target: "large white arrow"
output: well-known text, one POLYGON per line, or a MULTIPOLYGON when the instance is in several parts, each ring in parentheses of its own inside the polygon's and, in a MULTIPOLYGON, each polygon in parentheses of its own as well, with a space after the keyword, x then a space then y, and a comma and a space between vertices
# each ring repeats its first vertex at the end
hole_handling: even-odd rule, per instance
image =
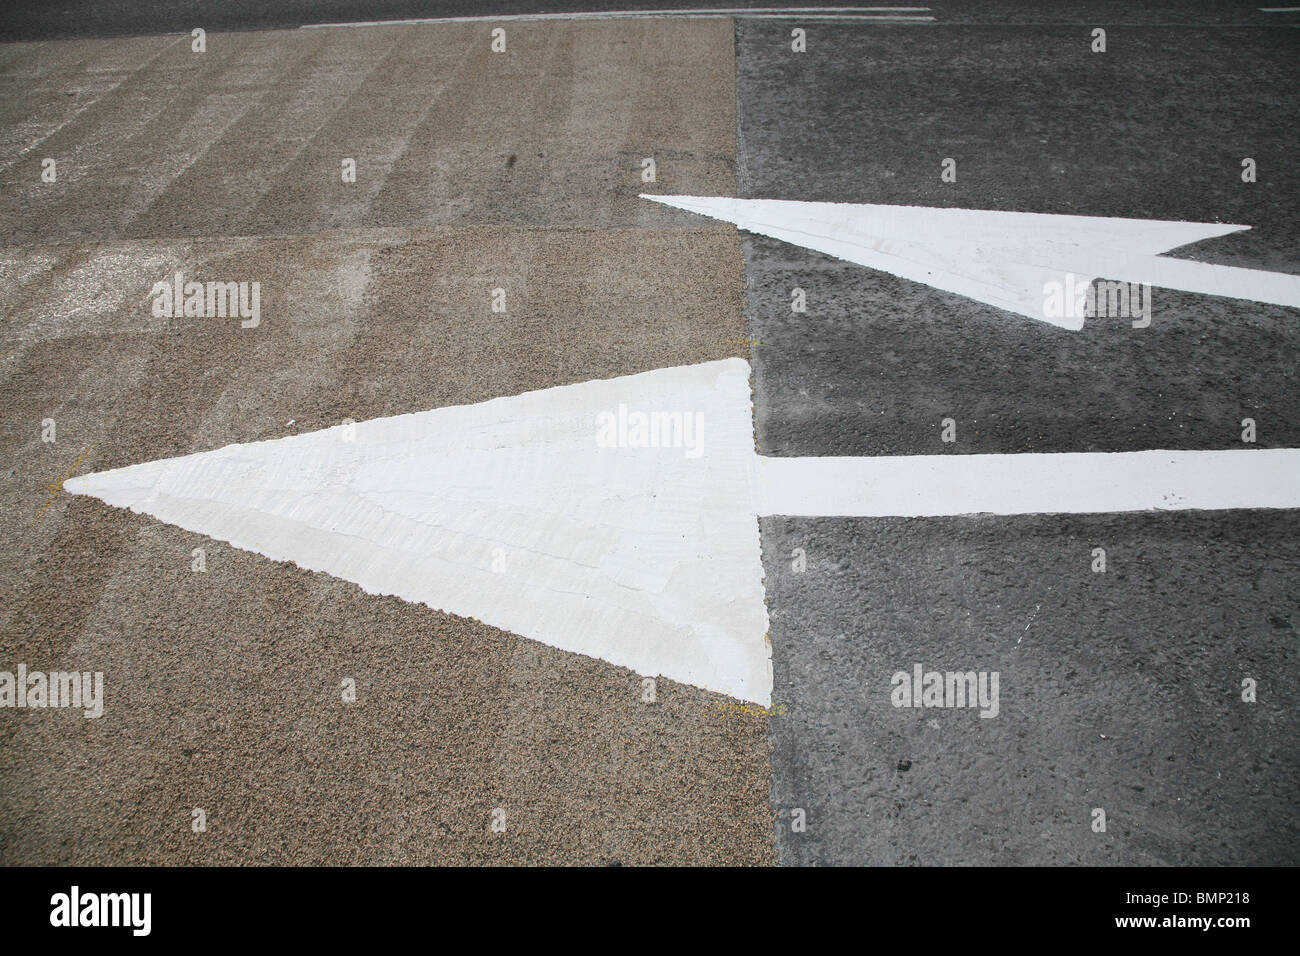
POLYGON ((765 235, 1069 329, 1080 330, 1085 322, 1081 311, 1053 312, 1049 289, 1072 283, 1081 288, 1098 278, 1296 307, 1300 307, 1300 276, 1166 258, 1159 255, 1181 246, 1251 228, 1241 225, 901 206, 642 194, 643 198, 731 223, 748 232, 765 235))
POLYGON ((749 364, 739 358, 537 391, 476 404, 383 418, 276 440, 244 444, 69 479, 64 487, 276 559, 353 581, 372 594, 390 594, 487 623, 565 649, 769 706, 772 679, 757 515, 859 516, 1300 507, 1300 450, 924 456, 871 458, 765 458, 754 453, 749 364))

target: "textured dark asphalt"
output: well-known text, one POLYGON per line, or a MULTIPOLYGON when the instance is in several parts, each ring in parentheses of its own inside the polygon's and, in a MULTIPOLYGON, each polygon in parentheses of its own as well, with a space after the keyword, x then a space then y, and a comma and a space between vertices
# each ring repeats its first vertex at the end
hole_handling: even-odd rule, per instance
POLYGON ((1298 861, 1296 655, 1300 518, 1293 513, 1171 515, 857 520, 768 518, 762 524, 775 667, 773 785, 780 861, 790 864, 990 865, 1119 864, 1294 864, 1298 861), (928 670, 999 671, 999 715, 981 720, 976 711, 891 707, 891 674, 920 663, 928 670), (1091 548, 1106 547, 1108 571, 1091 573, 1091 548), (806 550, 807 571, 795 575, 789 556, 796 547, 806 550), (1258 681, 1258 702, 1241 701, 1241 680, 1258 681), (791 832, 792 808, 806 810, 807 831, 791 832), (1095 808, 1106 811, 1107 832, 1090 829, 1095 808))
MULTIPOLYGON (((901 204, 1249 224, 1253 229, 1185 248, 1176 253, 1232 265, 1300 273, 1300 191, 1295 184, 1295 118, 1300 107, 1300 31, 1111 29, 1107 54, 1090 53, 1087 32, 1064 28, 835 26, 811 29, 808 54, 792 55, 782 26, 748 23, 739 28, 740 188, 747 197, 901 204), (947 156, 957 160, 957 182, 940 182, 940 164, 947 156), (1240 180, 1242 157, 1258 161, 1259 181, 1240 180)), ((754 317, 762 447, 767 454, 897 454, 1219 448, 1240 444, 1241 418, 1255 418, 1261 447, 1300 446, 1296 360, 1300 316, 1292 309, 1156 289, 1151 328, 1135 329, 1123 318, 1089 320, 1082 333, 1062 330, 934 289, 765 239, 749 239, 749 296, 754 317), (807 290, 808 313, 791 315, 789 289, 807 290), (957 420, 958 445, 940 444, 940 420, 957 420)))
MULTIPOLYGON (((774 779, 778 850, 785 864, 1300 863, 1297 626, 1300 622, 1300 518, 1285 512, 904 520, 764 519, 762 529, 775 662, 774 779), (927 669, 1000 672, 1001 714, 891 707, 890 676, 919 662, 927 669), (1242 702, 1241 681, 1258 680, 1258 702, 1242 702), (1090 570, 1094 547, 1107 549, 1106 573, 1090 570), (1108 814, 1106 833, 1091 828, 1095 808, 1108 814), (806 811, 807 831, 793 831, 794 808, 806 811), (806 552, 807 571, 792 570, 794 549, 806 552)), ((1300 34, 1281 29, 1112 28, 1107 54, 1091 54, 1086 30, 1055 27, 813 27, 806 54, 791 55, 784 25, 737 24, 740 195, 753 198, 870 202, 1249 223, 1256 229, 1179 252, 1218 262, 1299 273, 1294 131, 1300 34), (1259 182, 1241 183, 1240 159, 1257 159, 1259 182), (942 158, 957 158, 957 183, 940 183, 942 158)), ((1296 310, 1156 290, 1151 328, 1100 318, 1074 334, 775 241, 745 237, 760 451, 770 455, 869 455, 1240 447, 1241 418, 1257 419, 1260 447, 1300 445, 1296 361, 1300 323, 1296 310), (790 313, 790 287, 807 289, 808 313, 790 313), (958 443, 940 443, 941 418, 957 419, 958 443)))
MULTIPOLYGON (((525 0, 265 0, 10 0, 0 12, 0 42, 187 32, 196 27, 217 31, 292 28, 308 24, 452 17, 600 11, 780 7, 776 0, 525 0)), ((1161 0, 1134 5, 1126 0, 1047 0, 1043 3, 1020 0, 903 0, 854 4, 848 0, 793 0, 785 6, 800 8, 831 6, 929 6, 938 21, 955 24, 983 23, 1084 24, 1273 24, 1300 19, 1292 15, 1264 14, 1257 3, 1219 0, 1189 4, 1180 0, 1161 0)))

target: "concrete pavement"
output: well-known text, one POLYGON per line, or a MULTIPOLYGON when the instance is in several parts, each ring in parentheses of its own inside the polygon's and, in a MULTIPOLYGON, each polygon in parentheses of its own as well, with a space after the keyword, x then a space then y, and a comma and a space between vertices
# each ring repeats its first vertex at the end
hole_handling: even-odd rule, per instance
POLYGON ((634 673, 238 550, 161 523, 50 490, 66 475, 372 418, 743 353, 741 254, 735 233, 706 223, 675 223, 640 200, 642 155, 658 156, 660 184, 673 189, 721 190, 733 183, 735 113, 730 23, 537 24, 510 30, 510 55, 492 54, 485 31, 461 27, 212 35, 205 60, 173 37, 5 47, 7 166, 3 178, 3 434, 12 460, 0 510, 0 580, 8 597, 0 631, 0 659, 41 670, 80 668, 105 673, 105 716, 94 721, 66 711, 5 711, 0 763, 0 859, 7 863, 768 863, 773 861, 765 723, 714 694, 660 680, 652 704, 634 673), (242 329, 237 318, 156 318, 149 291, 179 269, 187 279, 261 282, 261 325, 242 329), (41 183, 39 157, 59 156, 59 182, 41 183), (341 183, 341 157, 358 159, 357 183, 341 183), (665 85, 688 82, 691 97, 664 97, 665 85), (44 419, 56 421, 56 442, 40 441, 44 419), (494 288, 505 289, 505 313, 492 311, 494 288), (206 813, 207 831, 192 832, 193 810, 206 813), (505 810, 505 831, 492 831, 494 810, 505 810), (343 701, 343 681, 355 682, 356 702, 343 701), (207 571, 190 569, 201 546, 207 571))

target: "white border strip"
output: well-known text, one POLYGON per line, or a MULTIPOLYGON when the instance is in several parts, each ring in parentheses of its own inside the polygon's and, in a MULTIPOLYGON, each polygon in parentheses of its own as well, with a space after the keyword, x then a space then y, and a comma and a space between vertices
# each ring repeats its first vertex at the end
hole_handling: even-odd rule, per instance
POLYGON ((492 16, 488 15, 394 20, 304 24, 299 29, 388 26, 445 23, 570 21, 620 19, 684 18, 689 19, 729 19, 734 18, 757 19, 864 20, 884 22, 932 22, 935 16, 924 15, 932 9, 928 7, 775 7, 771 8, 703 8, 695 9, 522 14, 492 16))

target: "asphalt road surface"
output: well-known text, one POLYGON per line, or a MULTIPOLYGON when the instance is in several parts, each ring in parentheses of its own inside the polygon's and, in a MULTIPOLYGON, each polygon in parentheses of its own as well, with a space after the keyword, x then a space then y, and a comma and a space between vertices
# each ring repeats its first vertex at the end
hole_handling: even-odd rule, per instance
MULTIPOLYGON (((783 863, 1231 864, 1300 862, 1300 831, 1290 810, 1300 796, 1296 653, 1300 522, 1293 511, 902 520, 764 519, 763 530, 775 662, 774 805, 807 812, 806 832, 777 824, 783 863), (1000 672, 1001 714, 891 707, 891 675, 922 663, 926 670, 1000 672), (1241 680, 1258 676, 1268 694, 1243 704, 1241 680), (1089 827, 1095 808, 1107 813, 1105 834, 1089 827), (1106 571, 1093 571, 1093 548, 1106 549, 1106 571), (795 549, 803 551, 807 571, 793 571, 795 549)), ((1295 115, 1299 35, 1292 29, 1111 28, 1106 54, 1092 53, 1084 30, 1052 27, 887 28, 847 24, 809 31, 807 55, 790 56, 784 27, 744 21, 738 28, 740 196, 1244 223, 1255 228, 1176 253, 1218 263, 1300 273, 1294 134, 1279 117, 1295 115), (1242 157, 1269 171, 1252 184, 1241 181, 1242 157), (941 181, 943 159, 956 159, 956 182, 941 181)), ((1243 418, 1256 421, 1258 447, 1294 447, 1300 440, 1295 309, 1154 289, 1150 328, 1120 317, 1092 319, 1075 333, 768 239, 745 237, 748 317, 753 338, 759 448, 768 455, 886 455, 1240 448, 1243 418), (805 289, 808 312, 791 313, 791 288, 805 289), (955 421, 956 442, 942 442, 942 420, 955 421)))
POLYGON ((0 17, 0 440, 8 464, 0 492, 0 669, 104 671, 106 712, 0 711, 0 863, 1244 864, 1300 862, 1300 667, 1300 512, 1258 511, 904 519, 763 518, 760 522, 775 683, 771 712, 662 679, 650 704, 635 673, 254 554, 58 488, 66 476, 564 384, 740 355, 752 362, 757 450, 771 457, 1300 447, 1296 309, 1154 289, 1150 327, 1099 317, 1075 333, 637 198, 639 192, 930 206, 1251 224, 1253 229, 1176 251, 1203 261, 1299 274, 1295 133, 1300 14, 1268 14, 1249 4, 929 4, 928 21, 809 20, 806 53, 791 51, 792 21, 741 18, 510 22, 506 54, 489 50, 490 21, 305 29, 310 23, 614 9, 609 3, 78 3, 10 5, 0 17), (150 288, 173 273, 261 280, 263 323, 152 316, 150 288), (894 707, 892 678, 922 669, 998 674, 998 710, 894 707), (1107 28, 1107 52, 1091 52, 1093 26, 1107 28), (206 53, 191 51, 193 26, 208 29, 206 53), (491 311, 491 289, 506 289, 507 312, 491 311), (806 291, 807 312, 790 311, 792 288, 806 291), (356 159, 356 182, 340 181, 342 159, 356 159))

